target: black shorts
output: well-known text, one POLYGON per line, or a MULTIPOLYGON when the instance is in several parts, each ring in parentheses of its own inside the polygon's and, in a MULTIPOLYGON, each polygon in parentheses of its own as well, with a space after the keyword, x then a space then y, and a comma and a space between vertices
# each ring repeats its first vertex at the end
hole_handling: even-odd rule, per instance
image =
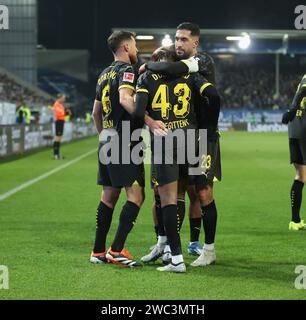
POLYGON ((134 163, 128 164, 102 164, 99 158, 100 149, 102 148, 103 144, 99 143, 98 160, 98 173, 97 184, 99 185, 115 187, 115 188, 130 187, 134 185, 138 185, 141 187, 145 187, 145 176, 144 167, 143 163, 139 165, 133 164, 134 163))
POLYGON ((65 121, 63 120, 56 120, 55 123, 55 135, 58 136, 62 136, 64 131, 64 125, 65 121))
POLYGON ((188 171, 189 167, 188 164, 157 164, 153 165, 154 169, 153 170, 155 174, 155 177, 151 177, 152 182, 155 187, 160 186, 184 179, 188 179, 188 171))
POLYGON ((153 190, 155 186, 156 187, 158 185, 156 175, 156 168, 154 164, 152 162, 151 164, 151 187, 153 190))
POLYGON ((180 149, 174 149, 172 155, 172 152, 168 152, 164 151, 161 155, 155 157, 152 152, 151 165, 151 186, 153 187, 160 186, 174 182, 185 178, 188 179, 188 170, 189 166, 187 162, 187 155, 184 156, 185 148, 180 149), (178 158, 179 154, 185 157, 185 161, 180 160, 186 163, 178 163, 178 158))
POLYGON ((300 139, 289 138, 290 161, 290 163, 293 163, 301 165, 306 165, 306 140, 300 139))
POLYGON ((205 174, 195 176, 191 176, 189 182, 190 184, 194 184, 200 186, 211 185, 217 181, 221 181, 222 177, 221 165, 220 142, 219 138, 215 141, 208 141, 207 146, 207 155, 203 157, 201 167, 205 170, 205 174))

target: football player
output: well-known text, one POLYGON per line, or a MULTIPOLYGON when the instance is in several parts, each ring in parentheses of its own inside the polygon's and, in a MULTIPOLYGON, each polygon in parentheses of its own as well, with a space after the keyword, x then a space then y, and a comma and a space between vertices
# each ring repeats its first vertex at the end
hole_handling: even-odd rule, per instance
POLYGON ((306 104, 306 73, 302 79, 297 89, 292 105, 291 109, 284 113, 282 121, 285 125, 289 123, 289 138, 290 160, 293 165, 294 165, 296 173, 294 181, 291 188, 290 197, 292 216, 289 226, 289 230, 299 231, 300 230, 305 229, 305 225, 304 220, 301 220, 300 215, 300 209, 302 201, 302 193, 304 185, 306 181, 306 114, 305 110, 306 104))
POLYGON ((96 237, 93 251, 90 258, 90 262, 95 263, 101 263, 110 262, 125 267, 135 268, 142 265, 134 260, 124 247, 128 235, 132 229, 138 215, 141 206, 144 200, 144 169, 143 164, 137 165, 133 163, 127 164, 122 164, 122 153, 120 156, 119 164, 113 163, 105 164, 104 159, 107 155, 104 151, 104 146, 109 145, 113 146, 117 145, 119 141, 120 150, 124 143, 122 136, 122 127, 123 121, 130 121, 130 115, 134 110, 134 100, 133 96, 135 91, 136 77, 132 67, 137 61, 137 48, 134 34, 127 31, 115 31, 108 39, 108 45, 114 56, 114 61, 110 66, 103 70, 98 79, 96 97, 93 108, 93 116, 95 125, 99 135, 99 157, 98 184, 102 186, 101 200, 98 206, 96 218, 97 222, 96 237), (121 188, 125 188, 127 200, 120 213, 119 223, 115 237, 109 249, 106 251, 106 238, 112 222, 113 212, 120 194, 121 188), (118 140, 113 138, 118 136, 118 140))
MULTIPOLYGON (((208 265, 214 263, 216 258, 214 245, 217 221, 217 210, 213 194, 213 189, 214 181, 221 181, 221 169, 220 152, 219 135, 217 125, 219 115, 218 110, 214 113, 201 115, 203 118, 201 122, 208 132, 208 146, 207 165, 209 165, 209 173, 206 178, 206 182, 202 181, 201 192, 201 207, 202 217, 205 234, 204 250, 201 250, 198 241, 191 241, 188 248, 189 253, 197 253, 201 256, 194 262, 193 266, 208 265)), ((144 68, 155 73, 176 77, 188 73, 198 72, 204 76, 210 83, 215 84, 215 73, 213 59, 205 53, 198 53, 197 50, 199 44, 200 30, 196 24, 187 22, 179 25, 176 32, 175 42, 176 54, 182 60, 175 62, 149 62, 145 64, 144 68)), ((180 199, 184 199, 185 189, 188 189, 188 194, 191 195, 191 208, 197 210, 198 208, 196 192, 193 185, 181 189, 178 195, 180 199)), ((191 240, 193 239, 192 230, 197 231, 200 225, 198 223, 202 221, 198 219, 189 224, 195 226, 191 230, 191 240)), ((184 210, 183 204, 180 210, 184 210)), ((182 212, 180 216, 185 216, 182 212)), ((195 234, 195 238, 199 235, 195 234)))
MULTIPOLYGON (((209 105, 211 110, 218 110, 220 107, 220 102, 218 94, 214 86, 199 74, 189 74, 179 77, 173 77, 163 76, 147 71, 139 79, 137 85, 135 118, 138 123, 138 127, 142 127, 146 110, 152 119, 163 121, 167 129, 172 131, 175 134, 181 128, 185 134, 188 130, 202 128, 203 124, 196 123, 203 118, 203 111, 200 107, 196 118, 196 113, 195 104, 197 97, 203 96, 209 98, 209 105)), ((187 158, 187 142, 177 141, 173 148, 173 163, 168 163, 169 151, 167 148, 167 140, 168 134, 162 142, 162 152, 160 155, 155 149, 155 142, 156 136, 152 135, 151 147, 154 161, 153 165, 155 169, 157 187, 161 202, 161 209, 166 238, 170 246, 172 258, 170 263, 164 267, 160 267, 156 270, 162 271, 175 272, 185 272, 186 269, 183 258, 180 239, 180 234, 181 222, 177 207, 178 201, 178 197, 179 181, 188 180, 188 169, 190 165, 186 160, 182 165, 177 158, 181 148, 185 153, 185 161, 187 158), (158 158, 160 162, 156 162, 156 153, 158 158)), ((157 254, 161 255, 167 242, 159 241, 156 247, 157 254)), ((167 54, 173 57, 174 53, 163 50, 167 54)), ((194 146, 198 145, 198 139, 194 139, 194 146)))

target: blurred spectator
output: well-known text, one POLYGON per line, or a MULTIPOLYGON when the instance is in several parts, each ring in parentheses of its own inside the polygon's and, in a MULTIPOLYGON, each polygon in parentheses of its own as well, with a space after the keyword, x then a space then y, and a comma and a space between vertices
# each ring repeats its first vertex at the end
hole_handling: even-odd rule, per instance
POLYGON ((92 117, 90 112, 86 112, 85 117, 85 123, 90 123, 92 121, 92 117))
POLYGON ((16 123, 19 124, 30 124, 31 122, 31 111, 27 106, 25 103, 23 103, 19 105, 16 110, 16 123))
POLYGON ((247 66, 238 65, 236 66, 223 64, 219 65, 217 64, 218 69, 217 76, 217 83, 218 89, 222 97, 222 108, 237 108, 260 109, 278 110, 290 107, 296 88, 302 77, 302 74, 292 74, 285 72, 280 75, 280 94, 278 98, 275 94, 275 75, 274 71, 259 67, 254 63, 253 67, 249 65, 247 66))
POLYGON ((23 106, 21 105, 19 105, 16 110, 16 123, 19 124, 23 124, 25 122, 25 118, 23 110, 23 106))
POLYGON ((36 103, 46 103, 46 99, 36 94, 32 91, 22 86, 6 75, 0 73, 0 101, 5 101, 13 103, 19 104, 23 101, 27 101, 27 104, 36 103))

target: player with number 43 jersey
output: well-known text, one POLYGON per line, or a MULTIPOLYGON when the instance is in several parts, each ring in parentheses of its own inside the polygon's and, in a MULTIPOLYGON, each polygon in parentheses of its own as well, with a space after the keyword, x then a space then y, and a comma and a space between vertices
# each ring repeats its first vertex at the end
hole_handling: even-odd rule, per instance
MULTIPOLYGON (((168 131, 168 135, 159 139, 162 144, 161 150, 155 150, 155 142, 156 136, 152 135, 151 147, 153 155, 157 187, 161 202, 161 211, 167 239, 170 246, 172 258, 170 263, 164 267, 157 268, 158 271, 177 272, 185 272, 186 269, 183 258, 180 237, 180 230, 181 224, 177 208, 178 182, 188 178, 189 173, 188 170, 192 165, 188 163, 188 158, 186 153, 188 149, 187 145, 194 144, 195 148, 190 150, 196 150, 199 143, 198 137, 194 135, 191 143, 186 132, 188 129, 196 131, 197 127, 203 127, 198 123, 198 119, 203 119, 203 117, 197 117, 195 113, 195 106, 196 98, 207 97, 208 99, 219 95, 216 90, 201 74, 186 74, 178 78, 168 77, 148 71, 141 75, 137 84, 136 105, 134 114, 136 127, 142 127, 146 110, 152 119, 163 121, 168 131), (180 128, 184 134, 184 141, 178 140, 167 145, 167 138, 171 130, 175 135, 180 128), (183 164, 179 158, 182 153, 185 155, 183 164), (182 152, 178 152, 180 148, 183 148, 182 152)), ((220 100, 211 99, 217 102, 217 106, 213 103, 209 103, 209 108, 214 109, 220 109, 220 100)), ((163 248, 166 244, 159 241, 157 246, 160 247, 160 255, 163 251, 163 248)), ((199 108, 198 113, 205 112, 199 108)), ((167 50, 165 49, 165 53, 167 57, 167 50)))

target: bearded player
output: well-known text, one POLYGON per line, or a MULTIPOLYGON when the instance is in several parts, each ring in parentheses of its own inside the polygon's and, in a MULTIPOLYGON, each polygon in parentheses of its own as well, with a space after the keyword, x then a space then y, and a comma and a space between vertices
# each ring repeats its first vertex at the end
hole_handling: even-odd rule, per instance
MULTIPOLYGON (((218 130, 215 119, 211 118, 209 114, 203 116, 205 124, 204 128, 208 130, 208 164, 210 165, 209 172, 205 183, 202 182, 201 197, 201 208, 202 218, 205 234, 205 238, 204 249, 201 253, 199 258, 194 262, 193 266, 202 266, 211 264, 215 262, 216 258, 214 245, 217 221, 217 210, 213 195, 213 185, 215 180, 221 181, 221 172, 220 151, 218 130)), ((214 64, 212 58, 205 53, 197 54, 197 48, 199 44, 200 30, 196 24, 187 22, 180 24, 177 28, 175 42, 176 54, 182 60, 177 62, 148 62, 145 66, 146 69, 156 73, 177 77, 183 74, 197 72, 201 73, 210 83, 215 84, 215 79, 214 64)), ((192 194, 191 201, 191 206, 196 210, 198 210, 196 191, 193 186, 188 186, 188 194, 192 194)), ((185 191, 183 188, 178 195, 179 199, 184 199, 185 191)), ((199 229, 200 225, 197 225, 195 230, 199 229)), ((184 210, 184 206, 181 206, 181 210, 184 210)), ((190 243, 189 248, 194 243, 190 243)), ((182 212, 180 216, 184 216, 182 212)))

